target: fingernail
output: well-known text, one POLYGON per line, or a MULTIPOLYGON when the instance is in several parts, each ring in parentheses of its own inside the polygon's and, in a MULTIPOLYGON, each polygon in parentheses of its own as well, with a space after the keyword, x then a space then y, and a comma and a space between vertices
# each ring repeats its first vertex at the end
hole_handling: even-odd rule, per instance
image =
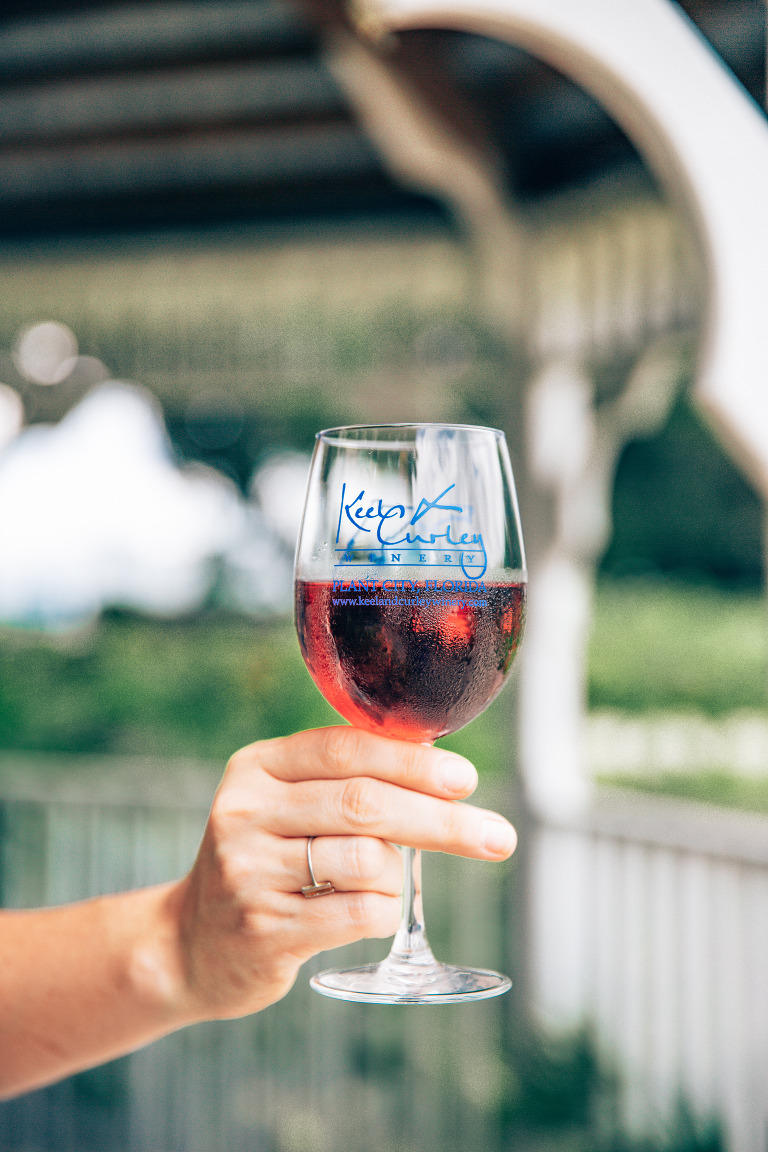
POLYGON ((467 760, 455 754, 449 754, 444 757, 440 763, 439 770, 439 783, 446 792, 465 795, 474 789, 477 783, 477 773, 475 767, 467 760))
POLYGON ((501 856, 508 856, 514 850, 517 840, 516 832, 510 824, 500 819, 484 819, 481 829, 481 843, 484 850, 491 854, 501 856))

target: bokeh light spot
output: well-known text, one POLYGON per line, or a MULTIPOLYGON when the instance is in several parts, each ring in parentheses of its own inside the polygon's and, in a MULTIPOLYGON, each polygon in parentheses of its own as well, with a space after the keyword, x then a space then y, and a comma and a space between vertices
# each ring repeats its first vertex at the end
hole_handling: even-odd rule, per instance
POLYGON ((75 335, 66 325, 53 321, 46 321, 24 329, 18 336, 13 353, 13 361, 21 376, 33 383, 44 385, 52 385, 60 383, 68 377, 76 365, 78 352, 78 345, 75 335))

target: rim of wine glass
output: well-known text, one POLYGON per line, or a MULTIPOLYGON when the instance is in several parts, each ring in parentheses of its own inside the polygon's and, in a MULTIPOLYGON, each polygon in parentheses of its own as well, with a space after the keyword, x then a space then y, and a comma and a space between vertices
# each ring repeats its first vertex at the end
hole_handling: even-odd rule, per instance
MULTIPOLYGON (((442 422, 389 422, 373 424, 356 424, 333 427, 319 431, 316 435, 316 440, 326 440, 330 443, 338 443, 338 439, 333 435, 351 432, 366 432, 378 430, 433 429, 448 429, 452 430, 490 433, 497 438, 506 439, 504 431, 493 427, 442 422)), ((386 447, 388 441, 380 441, 376 443, 386 447)), ((355 443, 362 445, 365 441, 356 441, 355 443)))

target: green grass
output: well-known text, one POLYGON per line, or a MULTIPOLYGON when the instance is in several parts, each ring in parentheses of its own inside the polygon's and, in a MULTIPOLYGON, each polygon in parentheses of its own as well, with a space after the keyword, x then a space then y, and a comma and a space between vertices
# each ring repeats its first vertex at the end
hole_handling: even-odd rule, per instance
POLYGON ((662 581, 603 582, 598 586, 589 655, 588 695, 590 708, 616 710, 638 714, 656 710, 693 711, 716 717, 741 709, 762 710, 768 708, 768 614, 763 596, 757 591, 732 591, 709 585, 688 585, 662 581))
POLYGON ((738 776, 725 769, 721 771, 702 771, 693 773, 669 772, 644 776, 628 775, 604 776, 599 778, 599 783, 659 795, 673 796, 682 799, 759 813, 768 814, 768 778, 738 776))
MULTIPOLYGON (((603 581, 597 586, 588 659, 588 698, 591 709, 608 709, 641 716, 658 712, 688 712, 716 718, 744 710, 768 712, 768 613, 764 596, 757 590, 734 590, 707 584, 692 584, 661 580, 603 581)), ((672 772, 638 775, 601 776, 601 783, 732 808, 768 814, 768 778, 740 776, 725 767, 718 771, 672 772)))
MULTIPOLYGON (((657 581, 605 581, 598 586, 589 655, 589 706, 643 716, 657 711, 698 713, 715 718, 740 710, 768 711, 768 614, 763 596, 757 590, 728 590, 715 586, 657 581)), ((768 813, 768 778, 743 777, 724 767, 720 770, 605 776, 601 783, 749 811, 768 813)))

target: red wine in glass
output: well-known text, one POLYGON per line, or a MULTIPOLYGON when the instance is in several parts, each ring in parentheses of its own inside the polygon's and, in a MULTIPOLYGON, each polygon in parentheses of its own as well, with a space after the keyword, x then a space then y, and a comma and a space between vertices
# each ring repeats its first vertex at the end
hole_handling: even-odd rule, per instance
POLYGON ((406 590, 375 588, 343 591, 331 581, 296 581, 295 618, 302 655, 315 683, 332 706, 354 726, 395 738, 429 743, 466 725, 488 706, 503 686, 521 639, 524 620, 526 586, 522 581, 488 585, 483 592, 473 590, 463 595, 429 589, 424 581, 409 581, 406 590))

